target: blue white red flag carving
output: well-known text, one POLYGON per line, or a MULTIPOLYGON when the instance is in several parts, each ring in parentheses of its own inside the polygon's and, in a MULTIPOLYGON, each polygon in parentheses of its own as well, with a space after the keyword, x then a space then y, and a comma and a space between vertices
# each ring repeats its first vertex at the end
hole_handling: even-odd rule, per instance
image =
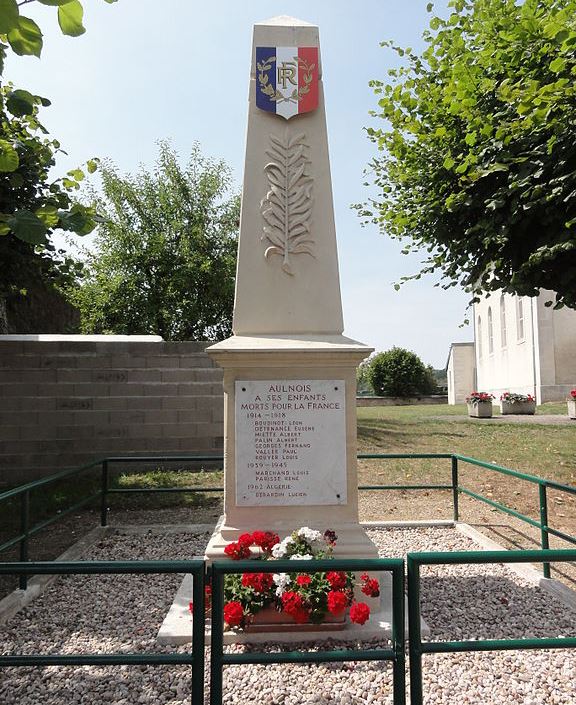
POLYGON ((296 115, 312 111, 318 107, 318 47, 256 47, 256 104, 258 108, 281 116, 288 119, 296 115))

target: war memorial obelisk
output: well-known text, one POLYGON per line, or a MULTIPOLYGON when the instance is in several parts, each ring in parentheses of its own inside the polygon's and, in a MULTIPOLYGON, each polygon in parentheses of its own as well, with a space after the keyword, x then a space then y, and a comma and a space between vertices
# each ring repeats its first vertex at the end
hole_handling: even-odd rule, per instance
POLYGON ((255 25, 250 80, 248 124, 232 338, 209 347, 207 352, 224 369, 225 421, 225 481, 224 514, 205 552, 209 561, 221 557, 224 546, 248 530, 272 530, 284 536, 302 526, 337 530, 339 557, 377 557, 377 549, 360 525, 358 515, 356 445, 356 367, 372 350, 344 336, 320 54, 318 27, 289 17, 278 17, 255 25))

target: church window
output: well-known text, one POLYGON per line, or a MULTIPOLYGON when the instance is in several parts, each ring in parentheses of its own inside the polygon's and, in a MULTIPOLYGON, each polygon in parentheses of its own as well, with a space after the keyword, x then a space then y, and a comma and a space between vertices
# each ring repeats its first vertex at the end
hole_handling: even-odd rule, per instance
POLYGON ((482 354, 482 323, 481 318, 482 317, 478 316, 477 323, 477 337, 478 355, 478 359, 481 360, 483 355, 482 354))
POLYGON ((525 336, 524 323, 524 310, 522 298, 518 296, 516 306, 517 332, 517 338, 518 342, 523 341, 525 336))
POLYGON ((506 315, 505 300, 504 295, 501 295, 500 300, 500 317, 501 339, 501 344, 502 348, 507 348, 507 332, 506 315))

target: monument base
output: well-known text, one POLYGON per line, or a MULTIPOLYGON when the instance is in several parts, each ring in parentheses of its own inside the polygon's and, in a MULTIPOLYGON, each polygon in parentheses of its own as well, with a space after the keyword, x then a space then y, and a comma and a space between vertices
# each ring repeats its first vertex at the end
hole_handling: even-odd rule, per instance
MULTIPOLYGON (((290 631, 242 632, 230 630, 223 632, 224 644, 307 643, 325 642, 330 640, 341 642, 383 641, 391 639, 391 599, 382 602, 383 607, 378 611, 371 614, 369 621, 362 625, 347 622, 338 631, 304 631, 298 630, 290 631)), ((157 635, 157 643, 161 645, 184 645, 192 642, 192 633, 193 617, 189 609, 192 592, 192 575, 186 575, 176 595, 173 603, 157 635)), ((206 641, 209 645, 211 638, 211 621, 206 619, 206 641)), ((421 619, 421 629, 424 636, 429 635, 429 629, 426 623, 421 619)))
MULTIPOLYGON (((373 559, 379 557, 378 548, 368 536, 365 530, 359 523, 353 522, 342 524, 334 524, 326 525, 325 520, 321 522, 310 522, 310 528, 323 532, 327 529, 334 530, 338 538, 333 554, 335 558, 362 559, 360 558, 373 559)), ((276 521, 272 525, 258 526, 232 527, 227 525, 225 516, 221 516, 213 534, 208 543, 205 553, 205 558, 209 563, 215 560, 231 560, 224 552, 225 546, 231 542, 235 542, 242 533, 250 533, 256 529, 276 532, 282 539, 301 527, 285 521, 276 521)), ((372 576, 378 579, 380 583, 380 605, 391 602, 392 581, 390 573, 383 572, 372 576)), ((370 607, 378 602, 377 598, 366 598, 357 586, 355 590, 355 598, 359 601, 368 602, 370 607)), ((326 513, 327 507, 317 507, 310 516, 319 516, 326 513)), ((356 575, 356 582, 359 583, 360 573, 356 575)))
MULTIPOLYGON (((363 625, 346 622, 335 631, 319 628, 315 630, 306 624, 306 630, 295 628, 289 631, 284 630, 259 632, 250 631, 246 632, 231 630, 224 632, 224 643, 310 643, 330 640, 343 641, 361 641, 386 640, 391 637, 392 603, 391 575, 384 572, 378 575, 380 582, 380 598, 368 598, 356 587, 356 599, 367 603, 371 609, 370 620, 363 625)), ((189 606, 192 596, 192 576, 186 575, 180 587, 173 603, 158 633, 157 640, 159 644, 176 645, 190 643, 192 639, 192 626, 193 618, 189 606)), ((339 558, 378 558, 378 548, 367 535, 363 526, 351 523, 332 527, 338 535, 338 541, 334 555, 339 558)), ((224 553, 224 547, 245 531, 254 530, 254 527, 228 527, 222 515, 206 548, 205 558, 209 562, 215 560, 230 560, 224 553)), ((277 522, 274 526, 263 528, 277 532, 282 538, 300 527, 286 526, 284 522, 277 522)), ((206 638, 209 643, 211 633, 210 620, 206 620, 206 638)), ((421 619, 422 635, 429 635, 428 625, 421 619)), ((315 524, 311 527, 322 530, 327 527, 315 524)))
MULTIPOLYGON (((330 523, 326 521, 325 516, 330 514, 330 507, 310 507, 309 527, 323 532, 327 529, 335 531, 338 537, 336 546, 334 550, 334 557, 341 558, 378 558, 378 548, 368 536, 365 530, 360 524, 355 522, 345 523, 330 523), (313 520, 316 516, 320 520, 313 520)), ((205 553, 206 559, 210 562, 216 560, 230 560, 223 551, 227 544, 237 541, 240 535, 244 533, 251 533, 256 530, 271 531, 278 534, 281 539, 289 535, 294 531, 301 528, 301 524, 295 525, 293 521, 279 520, 262 525, 256 520, 249 525, 241 526, 230 526, 227 522, 225 516, 221 516, 209 541, 205 553)), ((254 516, 257 516, 257 508, 255 508, 254 516)))

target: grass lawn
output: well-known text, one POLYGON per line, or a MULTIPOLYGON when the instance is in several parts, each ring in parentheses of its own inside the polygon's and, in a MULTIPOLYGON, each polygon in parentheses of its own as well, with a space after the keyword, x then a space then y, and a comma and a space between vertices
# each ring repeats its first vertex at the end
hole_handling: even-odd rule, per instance
MULTIPOLYGON (((423 405, 419 406, 369 407, 358 408, 358 452, 393 453, 458 453, 569 484, 576 484, 576 425, 549 426, 526 423, 485 423, 481 420, 466 417, 466 407, 462 405, 450 406, 423 405), (454 416, 454 420, 436 418, 454 416)), ((566 403, 543 404, 538 410, 540 414, 566 414, 566 403)))
MULTIPOLYGON (((467 417, 465 405, 453 406, 423 405, 419 406, 365 407, 358 409, 358 452, 377 453, 457 453, 571 485, 576 485, 576 425, 538 425, 534 423, 489 423, 467 417)), ((538 512, 538 489, 536 485, 460 462, 460 484, 535 518, 538 512)), ((411 460, 363 461, 359 463, 359 484, 450 484, 450 460, 411 460)), ((576 535, 576 496, 549 490, 549 509, 550 525, 576 535)), ((415 517, 422 518, 426 510, 417 504, 432 501, 432 493, 410 492, 415 517)), ((538 414, 566 414, 565 402, 539 406, 538 414)), ((404 502, 404 518, 409 518, 410 502, 404 502)), ((390 496, 397 510, 399 492, 390 496)), ((443 517, 447 518, 451 515, 445 510, 443 517)))

